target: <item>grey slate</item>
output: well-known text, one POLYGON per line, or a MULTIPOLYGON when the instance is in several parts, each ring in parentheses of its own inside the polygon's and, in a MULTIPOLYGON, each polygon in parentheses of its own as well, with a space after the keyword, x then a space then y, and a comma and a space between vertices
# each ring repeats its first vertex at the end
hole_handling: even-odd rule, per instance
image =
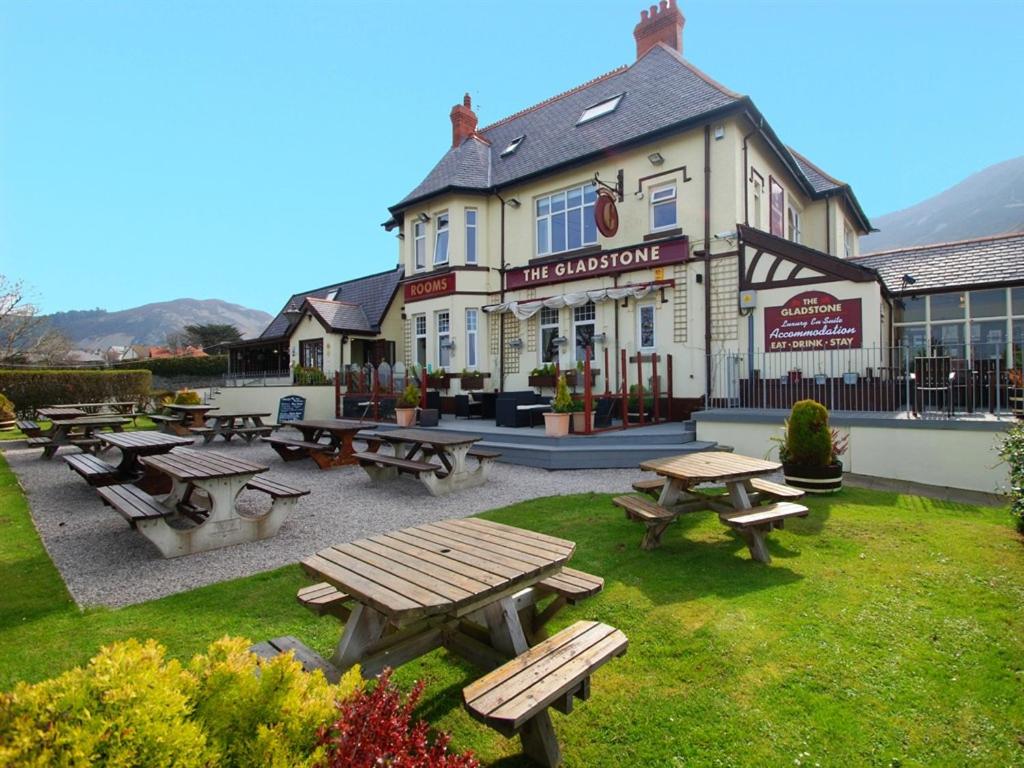
POLYGON ((805 157, 791 148, 787 147, 796 163, 816 194, 840 189, 845 185, 829 176, 805 157))
POLYGON ((361 306, 355 304, 311 297, 307 297, 305 301, 322 320, 333 330, 338 331, 365 332, 369 333, 374 330, 361 306))
POLYGON ((1015 283, 1024 285, 1024 233, 1007 235, 866 254, 855 260, 856 264, 874 269, 879 273, 888 289, 895 293, 909 293, 976 286, 1015 283), (916 281, 913 285, 901 286, 904 274, 910 274, 916 281))

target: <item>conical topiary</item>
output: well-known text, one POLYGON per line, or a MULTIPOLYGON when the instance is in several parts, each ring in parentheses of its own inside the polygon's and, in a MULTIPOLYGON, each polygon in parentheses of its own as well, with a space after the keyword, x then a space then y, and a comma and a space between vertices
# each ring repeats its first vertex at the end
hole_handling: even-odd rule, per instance
POLYGON ((828 410, 821 404, 813 400, 803 400, 794 404, 787 425, 785 445, 786 460, 791 463, 809 467, 827 467, 833 464, 833 449, 828 410))

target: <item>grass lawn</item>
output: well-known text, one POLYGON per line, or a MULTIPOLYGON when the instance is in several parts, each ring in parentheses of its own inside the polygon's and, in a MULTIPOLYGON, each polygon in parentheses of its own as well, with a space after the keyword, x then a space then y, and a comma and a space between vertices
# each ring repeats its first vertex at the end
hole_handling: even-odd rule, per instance
MULTIPOLYGON (((125 431, 146 430, 156 429, 156 424, 145 416, 137 416, 134 423, 130 422, 124 426, 125 431)), ((21 440, 27 437, 23 432, 15 428, 4 431, 0 431, 0 442, 4 441, 21 440)), ((51 424, 49 421, 41 420, 35 422, 44 430, 48 430, 51 424)))
MULTIPOLYGON (((552 712, 568 766, 907 766, 1024 765, 1024 549, 1005 512, 878 492, 847 489, 839 497, 809 500, 812 515, 770 535, 771 567, 752 563, 742 542, 707 514, 684 519, 665 534, 663 547, 651 553, 638 549, 642 527, 626 521, 605 495, 581 495, 532 501, 489 513, 485 517, 571 539, 579 544, 572 566, 606 577, 605 592, 560 615, 556 629, 580 618, 596 618, 622 629, 630 639, 629 653, 596 673, 592 697, 568 717, 552 712)), ((103 644, 126 636, 157 637, 174 656, 187 657, 224 633, 259 639, 293 633, 326 655, 340 633, 334 619, 314 617, 296 604, 293 593, 306 581, 295 566, 122 609, 78 611, 70 602, 31 525, 24 500, 10 471, 0 458, 0 645, 0 690, 20 679, 37 680, 87 660, 103 644)), ((460 707, 460 689, 478 673, 441 650, 399 670, 401 684, 423 677, 429 685, 419 712, 436 726, 453 732, 455 748, 474 748, 486 765, 519 766, 518 742, 506 740, 471 720, 460 707)))

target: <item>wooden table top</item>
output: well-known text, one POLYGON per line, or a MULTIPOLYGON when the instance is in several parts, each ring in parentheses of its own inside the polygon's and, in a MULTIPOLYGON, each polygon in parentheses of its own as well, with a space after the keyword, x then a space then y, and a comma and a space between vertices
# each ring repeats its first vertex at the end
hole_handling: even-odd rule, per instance
POLYGON ((433 615, 464 615, 505 595, 512 594, 558 571, 571 557, 575 549, 574 542, 476 518, 468 518, 430 523, 334 546, 320 551, 302 561, 303 568, 316 579, 326 580, 363 603, 402 623, 433 615))
POLYGON ((348 431, 351 432, 372 428, 376 426, 376 422, 361 421, 346 419, 337 419, 307 420, 303 419, 286 422, 287 426, 342 432, 348 431))
POLYGON ((195 405, 173 404, 166 404, 165 408, 176 411, 185 412, 195 412, 200 411, 207 412, 213 410, 217 410, 217 406, 207 405, 195 405))
POLYGON ((377 434, 379 438, 387 442, 425 443, 437 447, 471 444, 481 440, 482 436, 470 433, 430 429, 401 428, 392 430, 382 431, 377 434))
POLYGON ((87 416, 87 412, 81 409, 68 406, 61 406, 57 407, 38 408, 36 412, 39 418, 54 420, 62 420, 72 418, 87 416))
POLYGON ((105 406, 114 407, 125 407, 135 405, 135 401, 107 401, 103 402, 83 403, 66 404, 51 407, 68 408, 79 408, 101 407, 105 406))
POLYGON ((55 426, 109 426, 122 425, 130 423, 131 419, 114 414, 105 415, 101 414, 86 415, 63 419, 55 422, 55 426))
POLYGON ((272 416, 270 413, 262 412, 239 412, 225 413, 217 411, 219 412, 211 414, 211 418, 221 420, 225 419, 246 418, 252 418, 256 417, 260 418, 272 416))
POLYGON ((167 446, 168 450, 173 447, 190 445, 194 442, 192 438, 181 437, 163 432, 153 431, 134 431, 136 432, 102 433, 96 436, 103 442, 120 449, 141 449, 167 446))
POLYGON ((654 459, 643 462, 640 466, 641 470, 653 471, 660 475, 687 481, 693 484, 718 481, 724 482, 773 473, 781 468, 781 463, 720 451, 696 452, 679 456, 654 459))
POLYGON ((186 448, 180 448, 170 453, 140 458, 141 462, 181 481, 227 477, 264 472, 268 471, 268 467, 221 454, 207 451, 197 451, 186 448))

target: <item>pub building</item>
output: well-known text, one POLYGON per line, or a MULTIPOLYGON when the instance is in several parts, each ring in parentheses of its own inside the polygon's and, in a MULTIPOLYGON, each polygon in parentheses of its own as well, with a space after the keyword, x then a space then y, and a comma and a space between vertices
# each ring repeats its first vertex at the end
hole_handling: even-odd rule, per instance
POLYGON ((404 346, 398 357, 430 368, 489 371, 493 387, 504 391, 528 389, 530 371, 548 364, 571 370, 591 349, 597 393, 618 387, 623 349, 629 362, 658 355, 661 392, 667 391, 665 357, 672 355, 672 386, 676 418, 695 410, 719 386, 710 375, 716 355, 766 350, 766 322, 773 323, 775 350, 836 349, 881 343, 889 324, 888 291, 875 272, 858 262, 858 239, 872 228, 849 185, 835 179, 781 141, 750 98, 727 89, 683 58, 683 15, 672 0, 643 11, 634 29, 636 61, 485 127, 479 127, 469 95, 451 109, 452 145, 422 182, 391 208, 385 228, 397 231, 403 277, 404 346))

